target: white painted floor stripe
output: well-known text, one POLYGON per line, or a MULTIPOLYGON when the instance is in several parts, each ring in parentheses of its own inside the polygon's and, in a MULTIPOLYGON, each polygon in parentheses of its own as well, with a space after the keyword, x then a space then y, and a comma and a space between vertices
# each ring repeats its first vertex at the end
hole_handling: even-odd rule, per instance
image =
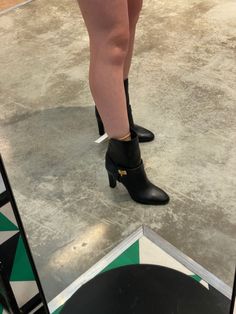
POLYGON ((144 232, 144 236, 146 237, 171 256, 177 261, 183 265, 193 273, 197 275, 201 278, 206 282, 228 298, 231 299, 232 293, 232 288, 227 285, 214 275, 208 271, 189 257, 175 247, 167 241, 154 232, 153 230, 146 226, 143 226, 144 232))
POLYGON ((70 285, 63 291, 51 301, 50 301, 48 305, 50 313, 52 313, 56 310, 68 300, 80 287, 94 277, 104 269, 132 245, 143 236, 143 228, 141 227, 124 240, 103 258, 97 263, 93 266, 87 271, 79 277, 70 285))
POLYGON ((103 142, 108 139, 108 135, 106 133, 100 137, 96 140, 95 139, 95 143, 98 143, 99 144, 103 142))
POLYGON ((192 275, 193 273, 180 263, 151 241, 145 237, 143 237, 139 240, 140 246, 140 263, 145 264, 151 264, 158 265, 171 268, 181 272, 187 275, 192 275))
MULTIPOLYGON (((195 275, 195 274, 167 253, 147 238, 146 237, 142 237, 139 241, 140 255, 140 263, 143 264, 151 264, 158 265, 170 268, 176 270, 185 274, 189 276, 195 275)), ((200 283, 209 290, 209 285, 203 280, 200 281, 200 283)))

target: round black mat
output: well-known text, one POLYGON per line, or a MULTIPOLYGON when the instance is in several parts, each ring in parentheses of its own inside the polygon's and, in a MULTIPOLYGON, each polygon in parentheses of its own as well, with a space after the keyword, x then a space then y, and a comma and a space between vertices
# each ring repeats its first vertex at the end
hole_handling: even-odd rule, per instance
POLYGON ((168 268, 151 265, 133 265, 118 268, 99 275, 80 288, 65 305, 61 313, 66 314, 157 314, 227 314, 220 309, 217 303, 210 291, 190 277, 179 272, 168 268))

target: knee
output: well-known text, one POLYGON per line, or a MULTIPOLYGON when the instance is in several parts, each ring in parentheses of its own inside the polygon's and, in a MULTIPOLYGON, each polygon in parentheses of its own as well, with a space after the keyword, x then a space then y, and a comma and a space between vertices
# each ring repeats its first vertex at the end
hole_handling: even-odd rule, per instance
POLYGON ((102 51, 102 53, 105 57, 106 62, 107 62, 114 65, 122 65, 125 59, 128 52, 129 46, 129 40, 130 36, 129 29, 124 27, 124 28, 120 27, 122 28, 112 30, 109 34, 107 34, 102 42, 100 42, 100 47, 102 51))
POLYGON ((110 55, 110 60, 114 63, 118 64, 123 62, 128 52, 129 46, 129 30, 127 29, 122 29, 115 32, 109 36, 107 44, 109 53, 110 55))

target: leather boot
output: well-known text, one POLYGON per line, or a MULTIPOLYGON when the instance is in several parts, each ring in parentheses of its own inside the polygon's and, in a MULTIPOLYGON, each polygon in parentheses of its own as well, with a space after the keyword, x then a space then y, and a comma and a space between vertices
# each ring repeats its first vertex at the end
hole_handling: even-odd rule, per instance
POLYGON ((132 108, 130 103, 129 94, 129 86, 128 77, 125 81, 124 79, 124 86, 125 90, 126 98, 127 109, 130 127, 137 133, 139 140, 139 142, 148 142, 154 140, 155 136, 154 137, 154 133, 147 129, 134 123, 132 112, 132 108))
MULTIPOLYGON (((130 127, 134 129, 138 136, 139 140, 139 142, 148 142, 153 140, 155 136, 154 135, 150 130, 148 130, 145 128, 134 123, 132 112, 132 110, 129 99, 128 84, 128 79, 127 79, 125 80, 124 81, 124 86, 126 98, 126 103, 128 116, 129 122, 130 127)), ((104 126, 101 118, 95 105, 95 114, 98 126, 99 131, 99 135, 102 136, 105 132, 104 126)))
POLYGON ((138 137, 135 131, 131 129, 131 141, 122 141, 115 139, 109 139, 108 148, 106 154, 105 166, 108 173, 110 187, 115 188, 117 181, 118 181, 124 185, 129 193, 132 199, 138 203, 154 205, 163 205, 169 202, 169 196, 161 189, 150 182, 146 175, 143 162, 141 158, 139 143, 138 137))

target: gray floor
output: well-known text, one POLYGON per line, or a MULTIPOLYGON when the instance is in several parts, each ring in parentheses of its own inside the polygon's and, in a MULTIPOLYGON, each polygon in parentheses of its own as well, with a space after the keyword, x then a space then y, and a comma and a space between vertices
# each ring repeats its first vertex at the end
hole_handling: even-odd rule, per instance
POLYGON ((130 75, 130 92, 136 121, 157 133, 155 142, 141 145, 142 154, 149 177, 171 195, 171 202, 166 206, 159 207, 145 206, 132 202, 123 187, 119 185, 114 191, 109 188, 104 166, 105 143, 98 145, 93 142, 97 137, 93 104, 87 81, 89 51, 87 34, 76 2, 68 0, 57 1, 36 0, 25 6, 0 17, 0 147, 25 225, 48 300, 52 298, 130 233, 144 223, 185 253, 231 286, 236 256, 236 212, 235 208, 236 164, 236 106, 236 2, 226 0, 175 0, 165 1, 145 0, 138 28, 135 54, 130 75))

